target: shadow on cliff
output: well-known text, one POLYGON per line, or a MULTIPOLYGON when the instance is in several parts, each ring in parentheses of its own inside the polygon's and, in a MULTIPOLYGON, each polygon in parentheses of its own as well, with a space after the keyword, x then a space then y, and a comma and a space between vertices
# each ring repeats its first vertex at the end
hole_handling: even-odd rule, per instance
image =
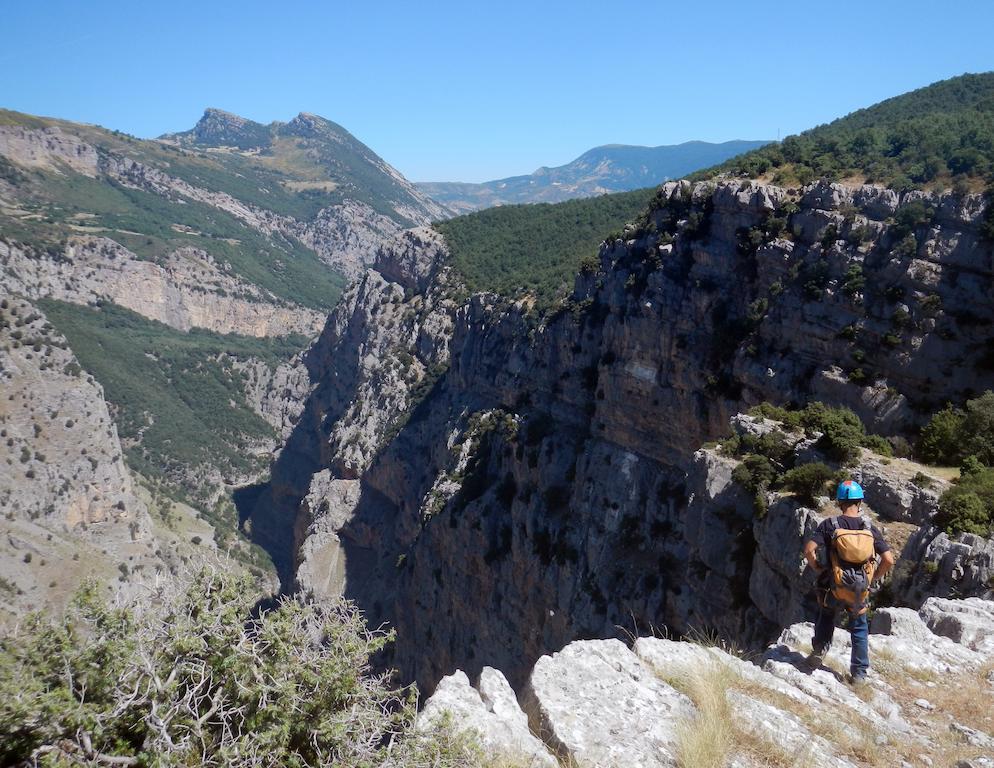
POLYGON ((303 359, 313 389, 307 398, 300 416, 278 457, 271 467, 269 481, 239 488, 233 494, 241 529, 251 540, 269 554, 277 571, 283 593, 293 592, 295 573, 297 512, 309 486, 312 475, 321 469, 322 424, 332 423, 337 414, 333 408, 335 389, 353 386, 356 374, 354 367, 342 366, 339 377, 328 377, 326 367, 332 352, 327 348, 329 327, 326 323, 325 330, 312 347, 304 354, 303 359))

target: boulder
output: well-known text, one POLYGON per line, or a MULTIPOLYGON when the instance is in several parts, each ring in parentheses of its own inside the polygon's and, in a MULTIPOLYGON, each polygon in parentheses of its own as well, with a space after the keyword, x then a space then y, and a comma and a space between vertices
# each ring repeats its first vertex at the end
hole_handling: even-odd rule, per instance
POLYGON ((895 636, 926 643, 931 641, 933 634, 917 612, 911 609, 896 607, 883 607, 875 611, 870 623, 870 632, 875 634, 895 636))
POLYGON ((884 461, 868 451, 864 451, 864 455, 853 472, 853 478, 863 486, 869 505, 884 518, 921 525, 928 523, 938 511, 939 498, 949 486, 948 482, 940 478, 929 476, 926 486, 917 484, 913 479, 920 470, 912 463, 899 459, 884 461))
POLYGON ((972 598, 956 600, 932 597, 926 600, 919 612, 924 621, 933 633, 947 637, 974 650, 994 654, 994 601, 972 598))
POLYGON ((676 766, 676 729, 680 719, 693 716, 693 708, 689 699, 664 682, 619 640, 574 641, 558 653, 540 658, 534 668, 523 696, 523 703, 533 730, 557 750, 561 758, 580 768, 676 766))
POLYGON ((556 768, 558 763, 542 742, 529 731, 527 717, 518 705, 513 691, 502 673, 486 666, 481 674, 478 690, 472 687, 466 674, 459 670, 441 680, 434 693, 427 701, 417 720, 417 728, 427 731, 449 721, 458 731, 473 731, 478 735, 485 751, 494 756, 511 760, 531 768, 556 768))

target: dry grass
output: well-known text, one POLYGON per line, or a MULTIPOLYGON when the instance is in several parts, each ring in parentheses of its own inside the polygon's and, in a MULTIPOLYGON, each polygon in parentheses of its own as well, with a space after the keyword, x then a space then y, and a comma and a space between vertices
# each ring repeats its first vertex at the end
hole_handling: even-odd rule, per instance
POLYGON ((810 768, 815 764, 810 745, 800 753, 794 754, 789 752, 778 745, 753 733, 739 729, 736 733, 738 751, 748 756, 753 763, 770 768, 810 768))
POLYGON ((677 763, 682 768, 723 768, 732 755, 747 756, 754 763, 772 768, 807 768, 812 760, 810 746, 798 754, 792 754, 776 743, 754 731, 745 729, 736 724, 727 694, 729 690, 750 691, 760 689, 777 699, 776 703, 768 702, 785 710, 784 700, 794 707, 804 709, 783 694, 762 687, 745 679, 732 667, 715 658, 703 670, 683 670, 668 676, 661 676, 664 681, 687 695, 695 705, 696 715, 677 723, 677 763))
MULTIPOLYGON (((870 705, 877 697, 889 694, 924 741, 912 736, 880 731, 855 716, 842 716, 831 707, 812 707, 760 682, 744 677, 730 665, 715 657, 703 669, 666 671, 659 677, 691 698, 698 712, 677 725, 677 760, 682 768, 708 768, 726 765, 733 755, 747 758, 755 764, 777 768, 798 768, 812 764, 814 741, 801 754, 792 754, 755 729, 746 730, 738 725, 727 695, 731 689, 796 717, 813 736, 823 740, 839 755, 860 766, 927 765, 949 765, 980 756, 985 750, 970 745, 948 726, 953 721, 989 733, 994 733, 994 686, 985 677, 994 670, 994 660, 966 675, 940 678, 933 671, 908 667, 893 650, 882 646, 871 653, 873 668, 886 685, 866 685, 853 689, 856 696, 870 705), (936 707, 931 711, 922 710, 913 703, 923 697, 936 707)), ((828 668, 843 677, 843 670, 828 668)))
POLYGON ((688 695, 696 707, 696 716, 683 720, 677 724, 677 761, 680 768, 723 768, 732 747, 735 733, 731 712, 726 693, 735 675, 728 665, 715 660, 694 674, 682 673, 677 676, 674 687, 688 695))

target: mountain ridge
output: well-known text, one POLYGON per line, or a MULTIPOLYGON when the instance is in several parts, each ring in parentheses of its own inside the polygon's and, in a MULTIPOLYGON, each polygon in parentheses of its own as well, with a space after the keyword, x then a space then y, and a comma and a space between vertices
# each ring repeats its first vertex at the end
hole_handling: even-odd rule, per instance
POLYGON ((631 190, 657 185, 673 178, 678 178, 715 162, 766 145, 766 141, 733 140, 719 143, 692 140, 672 145, 647 146, 620 144, 605 144, 590 149, 568 163, 558 166, 542 166, 531 173, 478 183, 448 182, 417 182, 418 187, 457 213, 465 213, 499 205, 544 202, 560 202, 570 199, 631 190))

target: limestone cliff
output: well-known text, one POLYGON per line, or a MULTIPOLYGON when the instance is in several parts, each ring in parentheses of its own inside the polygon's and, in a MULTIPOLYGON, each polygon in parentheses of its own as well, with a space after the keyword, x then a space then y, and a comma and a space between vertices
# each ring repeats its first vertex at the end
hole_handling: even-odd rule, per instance
POLYGON ((34 299, 51 298, 78 304, 94 304, 100 301, 109 301, 179 330, 201 328, 222 334, 233 333, 250 336, 316 335, 324 319, 320 313, 277 299, 254 285, 225 272, 207 252, 192 248, 181 248, 170 253, 159 263, 140 259, 132 252, 109 238, 80 236, 69 241, 64 251, 55 253, 0 242, 0 268, 6 289, 34 299))
POLYGON ((0 532, 0 569, 5 607, 0 619, 24 609, 62 600, 85 576, 116 569, 117 562, 107 562, 104 567, 92 560, 94 548, 135 554, 150 536, 151 525, 145 503, 136 494, 131 475, 124 464, 121 446, 99 385, 82 370, 63 339, 32 304, 0 291, 0 378, 4 395, 0 403, 0 507, 3 511, 0 532), (78 548, 79 539, 89 542, 78 548))
MULTIPOLYGON (((695 453, 704 442, 726 434, 731 416, 757 402, 802 403, 814 398, 851 407, 876 431, 895 436, 914 427, 931 410, 994 385, 989 355, 991 261, 989 247, 978 239, 980 196, 943 196, 826 184, 793 190, 754 184, 670 184, 662 186, 651 211, 579 275, 571 298, 545 318, 485 293, 463 300, 444 261, 444 246, 424 235, 404 235, 349 292, 308 359, 317 387, 274 469, 271 487, 253 514, 254 531, 284 556, 286 574, 301 590, 342 592, 358 601, 373 622, 388 621, 399 629, 394 663, 428 689, 457 666, 475 675, 485 663, 502 669, 514 686, 522 682, 535 659, 577 638, 607 637, 648 627, 711 631, 755 647, 766 643, 800 611, 799 591, 782 592, 800 572, 799 543, 816 512, 776 498, 767 516, 758 522, 720 454, 695 453)), ((889 519, 922 523, 934 506, 893 493, 889 519)), ((872 475, 872 456, 860 465, 872 475)))

